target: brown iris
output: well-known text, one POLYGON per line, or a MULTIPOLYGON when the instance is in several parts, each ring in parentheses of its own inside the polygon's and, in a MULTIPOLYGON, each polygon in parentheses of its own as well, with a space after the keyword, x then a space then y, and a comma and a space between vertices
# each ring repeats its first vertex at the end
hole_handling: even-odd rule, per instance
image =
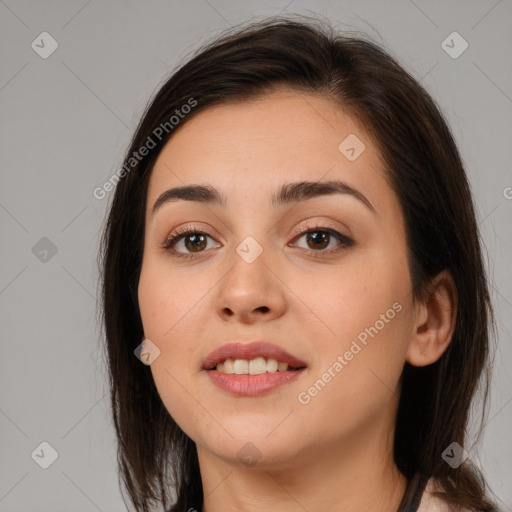
POLYGON ((311 241, 315 244, 322 244, 321 246, 317 245, 313 248, 318 249, 323 249, 328 245, 329 241, 330 234, 324 231, 315 231, 307 234, 307 244, 311 241))
POLYGON ((187 249, 192 252, 199 252, 205 248, 207 244, 206 236, 203 234, 192 234, 185 237, 185 245, 187 249))

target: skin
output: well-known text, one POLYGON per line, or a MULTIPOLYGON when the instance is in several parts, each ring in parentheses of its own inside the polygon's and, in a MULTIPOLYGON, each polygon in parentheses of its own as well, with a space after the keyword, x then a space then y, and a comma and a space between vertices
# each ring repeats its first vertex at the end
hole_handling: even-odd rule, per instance
POLYGON ((434 363, 449 345, 454 325, 456 298, 452 278, 443 272, 433 282, 434 292, 426 302, 412 300, 404 223, 398 199, 388 184, 378 150, 357 120, 329 99, 280 88, 253 100, 210 107, 181 125, 159 155, 150 178, 143 262, 138 293, 144 333, 162 352, 150 367, 161 399, 176 422, 197 445, 204 495, 203 511, 330 511, 397 510, 408 483, 393 463, 393 437, 400 386, 400 377, 405 361, 418 366, 434 363), (259 397, 235 397, 216 388, 202 368, 204 358, 218 346, 235 341, 265 340, 277 344, 309 365, 299 378, 259 397), (374 205, 375 213, 352 195, 331 194, 272 209, 269 198, 283 183, 301 181, 342 180, 360 192, 374 205), (352 341, 397 302, 403 307, 307 405, 296 398, 314 384, 351 345, 352 341), (183 200, 167 203, 153 214, 151 209, 162 191, 187 184, 210 184, 227 197, 226 207, 183 200), (197 253, 188 238, 177 242, 175 249, 194 256, 190 259, 179 258, 162 248, 163 241, 180 227, 191 226, 209 235, 207 246, 197 253), (320 249, 303 234, 318 225, 327 226, 354 240, 354 245, 345 247, 331 236, 328 247, 320 249), (337 147, 350 134, 355 134, 367 147, 355 161, 349 161, 337 147), (235 250, 247 236, 252 236, 264 250, 254 262, 248 264, 235 250), (258 461, 249 467, 236 454, 249 442, 256 447, 258 461), (340 250, 327 255, 320 254, 333 248, 340 250))

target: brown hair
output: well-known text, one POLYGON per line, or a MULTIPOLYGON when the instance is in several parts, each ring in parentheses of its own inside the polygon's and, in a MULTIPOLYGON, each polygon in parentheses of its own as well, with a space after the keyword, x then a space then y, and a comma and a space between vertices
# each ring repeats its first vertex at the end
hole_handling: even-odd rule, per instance
MULTIPOLYGON (((173 420, 160 399, 149 368, 134 357, 134 350, 142 342, 143 332, 136 292, 142 263, 146 200, 149 178, 156 158, 173 133, 168 122, 174 112, 193 98, 197 105, 180 125, 210 106, 254 97, 281 85, 295 90, 323 95, 344 108, 364 125, 380 151, 390 183, 398 196, 405 221, 414 297, 424 299, 430 279, 446 268, 453 276, 459 298, 456 325, 451 344, 437 362, 425 367, 414 367, 405 362, 395 434, 394 455, 397 466, 409 480, 417 473, 438 479, 444 489, 443 500, 475 511, 495 507, 486 494, 485 478, 469 459, 454 469, 443 460, 442 453, 453 441, 465 447, 471 401, 484 376, 484 406, 488 398, 489 372, 489 332, 494 324, 471 192, 459 153, 443 115, 425 89, 379 46, 365 38, 336 34, 330 26, 312 21, 274 18, 231 32, 201 49, 168 79, 150 103, 139 124, 126 156, 126 162, 152 137, 154 146, 145 157, 137 160, 117 184, 103 236, 99 260, 102 276, 102 319, 105 331, 113 417, 118 443, 118 464, 124 485, 137 512, 147 511, 153 504, 170 505, 170 490, 176 493, 173 511, 186 511, 190 506, 200 510, 204 498, 195 444, 173 420), (168 129, 162 138, 154 137, 155 129, 167 123, 168 129)), ((483 429, 484 412, 478 436, 483 429)))

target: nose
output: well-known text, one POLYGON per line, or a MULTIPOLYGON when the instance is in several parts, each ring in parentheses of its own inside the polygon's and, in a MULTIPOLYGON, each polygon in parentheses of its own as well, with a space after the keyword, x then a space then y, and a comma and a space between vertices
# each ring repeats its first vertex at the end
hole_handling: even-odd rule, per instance
POLYGON ((218 315, 225 321, 250 324, 260 321, 268 321, 277 319, 284 314, 287 304, 285 292, 287 288, 278 276, 278 270, 272 268, 272 264, 263 251, 258 258, 250 263, 244 260, 235 250, 232 259, 232 266, 220 283, 216 305, 218 315))

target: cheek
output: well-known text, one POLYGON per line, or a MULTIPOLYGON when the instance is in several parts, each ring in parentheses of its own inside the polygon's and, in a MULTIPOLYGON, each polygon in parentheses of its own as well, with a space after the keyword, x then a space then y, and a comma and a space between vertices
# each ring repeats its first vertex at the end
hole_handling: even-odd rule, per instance
POLYGON ((200 319, 202 306, 201 298, 205 293, 195 281, 179 275, 170 276, 168 265, 150 257, 143 263, 138 290, 140 310, 145 336, 157 345, 160 350, 160 354, 151 365, 151 373, 160 397, 168 412, 178 424, 189 433, 194 433, 194 426, 205 421, 204 412, 191 397, 197 395, 191 385, 194 369, 190 362, 194 360, 194 352, 198 349, 193 341, 200 335, 202 323, 200 319))
POLYGON ((311 285, 306 286, 297 281, 297 295, 307 298, 309 325, 305 325, 308 338, 313 340, 320 360, 305 386, 311 386, 311 393, 305 388, 304 402, 310 399, 329 408, 329 403, 336 404, 340 407, 350 407, 352 411, 375 407, 389 399, 396 386, 402 371, 412 326, 411 321, 410 287, 407 263, 400 257, 381 250, 380 254, 369 254, 346 260, 339 273, 317 274, 311 285))
POLYGON ((303 309, 305 314, 302 318, 307 318, 310 331, 316 329, 317 335, 311 341, 339 351, 349 348, 351 341, 361 334, 361 341, 374 335, 383 340, 389 338, 402 338, 404 333, 403 321, 407 318, 406 307, 410 299, 410 285, 407 264, 402 257, 381 251, 353 253, 337 268, 329 267, 316 271, 314 276, 286 276, 289 282, 293 280, 292 288, 296 296, 300 298, 304 305, 303 309))
POLYGON ((326 301, 324 321, 329 322, 336 334, 317 342, 316 346, 322 357, 315 369, 305 381, 297 397, 298 411, 302 411, 304 430, 314 436, 320 431, 325 439, 337 439, 341 436, 348 436, 366 426, 370 429, 373 422, 377 422, 397 405, 398 385, 405 359, 405 349, 407 345, 409 324, 404 297, 394 301, 395 294, 359 293, 357 300, 349 291, 353 289, 349 286, 346 293, 340 292, 333 297, 346 307, 334 308, 330 301, 326 301))
POLYGON ((144 330, 145 337, 150 339, 160 350, 160 355, 151 365, 151 370, 158 390, 167 408, 174 407, 175 398, 179 401, 183 391, 182 387, 192 371, 191 362, 195 348, 193 341, 198 333, 194 329, 201 325, 199 318, 195 318, 199 313, 201 306, 198 300, 200 296, 199 291, 185 279, 170 275, 168 267, 154 259, 149 258, 143 263, 138 290, 140 311, 144 330), (168 404, 166 398, 172 398, 172 403, 168 404))
POLYGON ((195 328, 195 318, 201 310, 201 299, 208 290, 208 280, 194 278, 192 274, 180 272, 172 272, 169 264, 165 262, 165 258, 161 259, 148 257, 142 267, 138 290, 140 310, 146 336, 155 338, 167 345, 172 342, 176 332, 185 329, 195 328))

